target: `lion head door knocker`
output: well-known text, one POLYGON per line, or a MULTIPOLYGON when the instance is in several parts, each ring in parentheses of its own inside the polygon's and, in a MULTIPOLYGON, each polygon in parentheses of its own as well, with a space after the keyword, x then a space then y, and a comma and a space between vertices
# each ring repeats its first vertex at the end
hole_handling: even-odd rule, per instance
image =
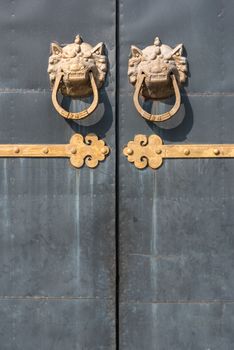
POLYGON ((48 71, 52 89, 52 101, 57 112, 65 118, 72 119, 81 119, 86 117, 92 113, 98 106, 98 91, 104 83, 107 70, 107 59, 104 53, 104 44, 100 43, 93 47, 89 44, 84 42, 78 34, 73 43, 61 46, 56 43, 51 43, 51 53, 49 60, 48 71), (72 98, 86 97, 93 94, 93 101, 88 108, 80 112, 75 113, 67 111, 61 107, 57 99, 58 90, 65 96, 69 96, 72 98))
POLYGON ((131 57, 129 58, 128 71, 129 81, 135 86, 135 90, 133 99, 136 108, 142 117, 153 122, 161 122, 170 118, 179 110, 181 102, 180 87, 186 80, 187 76, 187 61, 186 57, 182 56, 183 45, 181 44, 177 45, 174 49, 167 45, 161 44, 160 39, 156 37, 153 45, 149 46, 142 50, 133 45, 131 48, 131 57), (143 110, 139 102, 139 96, 141 94, 146 99, 160 100, 168 98, 175 94, 175 103, 171 110, 165 113, 157 115, 151 114, 143 110))

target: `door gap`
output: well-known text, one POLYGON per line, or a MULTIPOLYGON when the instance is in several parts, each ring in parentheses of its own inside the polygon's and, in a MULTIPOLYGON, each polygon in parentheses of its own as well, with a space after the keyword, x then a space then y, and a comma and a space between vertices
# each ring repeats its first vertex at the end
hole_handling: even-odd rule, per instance
POLYGON ((115 26, 115 44, 116 49, 115 54, 116 65, 115 76, 115 120, 115 138, 116 152, 115 181, 116 184, 115 189, 115 239, 116 251, 115 249, 116 254, 115 258, 116 270, 116 277, 115 308, 115 312, 116 318, 115 316, 116 346, 116 350, 119 350, 119 157, 120 153, 119 136, 119 117, 118 119, 119 113, 119 0, 116 0, 116 4, 115 11, 116 15, 115 26))

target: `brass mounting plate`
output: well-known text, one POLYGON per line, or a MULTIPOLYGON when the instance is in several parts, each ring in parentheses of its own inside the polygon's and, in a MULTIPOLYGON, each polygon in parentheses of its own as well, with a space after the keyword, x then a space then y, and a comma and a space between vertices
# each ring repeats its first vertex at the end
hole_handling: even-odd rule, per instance
POLYGON ((69 158, 71 163, 74 167, 79 168, 85 164, 89 167, 92 168, 96 167, 99 163, 99 161, 103 161, 109 153, 110 150, 103 140, 99 140, 96 135, 90 134, 84 137, 80 134, 74 134, 71 138, 69 144, 0 144, 0 157, 39 158, 69 158))
POLYGON ((129 162, 134 163, 135 167, 139 169, 143 169, 148 166, 154 169, 158 168, 163 164, 163 159, 184 158, 234 158, 234 144, 194 144, 172 145, 164 145, 162 140, 159 136, 155 135, 148 136, 139 134, 140 135, 136 135, 133 141, 129 141, 127 145, 123 150, 124 155, 127 157, 129 162))

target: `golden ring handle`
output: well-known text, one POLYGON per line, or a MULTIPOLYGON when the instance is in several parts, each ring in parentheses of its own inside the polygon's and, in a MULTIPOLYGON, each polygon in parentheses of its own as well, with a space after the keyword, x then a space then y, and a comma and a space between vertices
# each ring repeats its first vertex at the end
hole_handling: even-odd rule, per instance
POLYGON ((93 92, 93 101, 91 105, 86 109, 82 111, 78 112, 71 112, 67 111, 63 108, 62 108, 58 102, 57 98, 57 94, 59 89, 59 85, 61 80, 63 76, 63 73, 58 74, 56 77, 52 93, 52 101, 55 108, 57 112, 65 118, 70 119, 81 119, 85 118, 91 114, 97 108, 99 99, 97 86, 92 72, 90 72, 89 75, 93 92))
POLYGON ((170 75, 175 93, 175 103, 171 110, 162 114, 151 114, 145 111, 141 106, 139 102, 139 96, 142 85, 146 76, 143 74, 141 74, 137 81, 133 98, 135 106, 138 112, 140 113, 142 117, 150 121, 155 122, 160 122, 165 121, 169 119, 175 114, 176 114, 180 107, 181 103, 181 99, 180 92, 177 81, 175 75, 170 75))

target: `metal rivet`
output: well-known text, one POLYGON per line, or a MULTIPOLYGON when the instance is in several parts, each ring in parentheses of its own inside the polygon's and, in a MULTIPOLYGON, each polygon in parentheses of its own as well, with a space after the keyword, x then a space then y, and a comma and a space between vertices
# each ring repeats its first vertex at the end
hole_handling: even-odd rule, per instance
POLYGON ((20 151, 19 147, 15 147, 14 150, 15 153, 19 153, 20 151))
POLYGON ((215 150, 213 151, 215 155, 219 155, 220 153, 221 152, 217 149, 213 149, 215 150))
POLYGON ((189 155, 190 154, 190 150, 189 149, 185 149, 184 152, 185 155, 189 155))
POLYGON ((133 150, 130 148, 128 148, 126 152, 128 155, 132 155, 133 154, 133 150))
POLYGON ((106 147, 102 147, 104 148, 101 148, 101 153, 104 154, 104 155, 108 153, 108 149, 106 147))
POLYGON ((162 152, 162 150, 160 149, 156 149, 156 153, 159 154, 163 153, 162 152))
POLYGON ((50 151, 49 150, 48 148, 44 148, 43 151, 44 154, 46 154, 50 151))
POLYGON ((71 152, 72 154, 76 154, 77 150, 74 146, 72 149, 71 147, 71 152))

